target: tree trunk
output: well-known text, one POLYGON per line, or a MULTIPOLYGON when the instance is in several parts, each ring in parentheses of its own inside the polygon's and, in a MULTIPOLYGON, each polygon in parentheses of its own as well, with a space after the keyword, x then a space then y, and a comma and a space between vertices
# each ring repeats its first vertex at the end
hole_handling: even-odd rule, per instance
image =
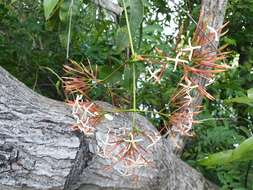
MULTIPOLYGON (((217 31, 221 28, 224 22, 225 11, 226 11, 227 0, 202 0, 201 14, 199 19, 201 19, 210 27, 211 27, 217 31)), ((212 44, 213 45, 206 46, 201 50, 204 51, 207 49, 209 49, 209 51, 213 51, 217 53, 219 53, 217 50, 219 43, 220 36, 220 32, 217 32, 218 36, 217 34, 218 39, 216 40, 214 40, 215 38, 210 39, 212 44)), ((204 97, 198 94, 197 93, 196 98, 194 104, 196 105, 200 105, 202 102, 203 98, 204 97)), ((198 83, 202 86, 206 86, 204 85, 208 82, 202 78, 199 77, 198 79, 194 79, 200 82, 198 83)))
MULTIPOLYGON (((204 24, 216 30, 217 31, 222 27, 224 20, 225 12, 226 10, 227 0, 202 0, 201 3, 201 8, 200 13, 199 20, 204 22, 204 24)), ((176 136, 176 137, 174 141, 174 146, 173 150, 175 154, 180 156, 184 148, 187 138, 179 133, 175 133, 177 134, 172 134, 176 136)), ((200 49, 204 52, 208 50, 211 51, 218 53, 217 50, 219 43, 220 33, 218 32, 218 39, 213 38, 209 39, 210 43, 200 49)), ((203 96, 196 90, 193 98, 193 103, 189 106, 194 112, 194 107, 201 105, 203 98, 203 96)), ((198 76, 196 76, 192 79, 200 86, 205 87, 207 80, 202 77, 198 76)), ((204 31, 200 28, 202 35, 207 31, 204 31)), ((200 26, 195 26, 198 27, 200 26)))
MULTIPOLYGON (((110 160, 98 156, 95 149, 109 128, 130 127, 131 123, 131 115, 127 113, 113 114, 113 120, 111 121, 104 119, 97 125, 95 135, 92 137, 88 138, 79 133, 71 132, 69 126, 75 122, 72 117, 70 108, 62 102, 55 101, 42 96, 34 92, 21 83, 0 67, 0 189, 7 190, 28 190, 33 189, 41 190, 45 189, 56 190, 62 189, 69 190, 83 189, 87 190, 110 189, 126 189, 159 190, 166 189, 185 190, 217 189, 217 187, 205 179, 202 175, 175 156, 172 152, 171 143, 165 139, 160 139, 151 150, 148 157, 153 160, 152 165, 138 168, 134 171, 134 175, 128 176, 122 176, 112 164, 110 169, 105 169, 111 164, 110 160)), ((144 117, 137 115, 137 125, 146 131, 158 132, 144 117)), ((101 102, 96 103, 104 110, 109 110, 113 109, 111 105, 101 102)))

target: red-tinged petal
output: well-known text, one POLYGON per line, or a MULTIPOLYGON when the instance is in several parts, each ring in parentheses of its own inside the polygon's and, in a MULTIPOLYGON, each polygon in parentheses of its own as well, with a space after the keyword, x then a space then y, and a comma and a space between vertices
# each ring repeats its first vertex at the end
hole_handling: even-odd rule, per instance
POLYGON ((198 89, 199 93, 211 100, 215 100, 216 99, 203 88, 199 86, 197 89, 198 89))

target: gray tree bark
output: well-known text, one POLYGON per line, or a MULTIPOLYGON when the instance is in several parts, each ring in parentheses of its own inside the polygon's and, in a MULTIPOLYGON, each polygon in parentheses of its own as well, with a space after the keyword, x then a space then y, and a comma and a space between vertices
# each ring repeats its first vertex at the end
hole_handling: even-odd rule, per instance
MULTIPOLYGON (((97 156, 95 148, 102 139, 108 128, 130 127, 132 119, 130 114, 126 113, 114 114, 112 121, 104 119, 97 125, 97 129, 93 137, 88 138, 79 133, 72 133, 69 126, 75 122, 72 117, 70 108, 62 102, 55 101, 42 96, 32 91, 0 67, 0 190, 57 190, 61 189, 70 190, 81 190, 116 189, 121 190, 125 189, 160 190, 164 189, 179 190, 186 190, 217 189, 217 187, 205 179, 202 175, 175 156, 172 152, 172 145, 169 140, 165 139, 159 140, 153 149, 152 147, 149 157, 153 160, 152 166, 138 168, 135 172, 136 176, 123 176, 113 167, 109 170, 104 169, 111 164, 110 160, 97 156), (135 179, 138 174, 138 180, 135 179)), ((139 115, 137 117, 137 124, 143 130, 157 132, 155 128, 143 117, 139 115)), ((113 109, 111 105, 101 102, 96 103, 105 110, 109 110, 113 109)))

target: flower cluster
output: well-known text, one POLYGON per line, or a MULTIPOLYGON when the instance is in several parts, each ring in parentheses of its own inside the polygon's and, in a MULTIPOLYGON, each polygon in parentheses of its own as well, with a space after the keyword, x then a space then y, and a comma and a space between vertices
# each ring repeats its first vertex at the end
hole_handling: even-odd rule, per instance
MULTIPOLYGON (((97 140, 97 146, 96 151, 97 155, 110 161, 111 163, 110 167, 112 167, 121 174, 125 176, 132 175, 136 169, 146 166, 152 163, 152 155, 151 148, 160 140, 161 136, 158 132, 149 131, 145 132, 135 132, 130 128, 125 127, 117 128, 112 128, 108 127, 105 135, 100 136, 97 140)), ((101 116, 103 115, 106 120, 112 121, 113 119, 112 115, 105 113, 107 114, 101 114, 101 109, 95 104, 91 102, 83 100, 82 96, 78 95, 74 101, 68 101, 68 103, 72 108, 72 114, 76 122, 71 128, 76 131, 82 132, 86 136, 91 136, 95 135, 96 125, 101 119, 101 116)))
POLYGON ((125 128, 112 129, 108 129, 107 133, 104 137, 104 139, 99 142, 97 146, 97 154, 101 157, 107 159, 111 161, 110 168, 114 168, 117 171, 122 175, 126 176, 133 175, 136 169, 143 167, 147 167, 149 165, 153 163, 151 148, 159 141, 161 137, 159 133, 153 132, 149 132, 137 134, 131 130, 124 127, 125 128))
POLYGON ((228 24, 226 23, 219 29, 214 29, 213 27, 209 26, 200 18, 199 22, 192 38, 188 38, 188 44, 184 47, 177 49, 175 58, 169 57, 166 53, 159 49, 156 49, 158 56, 142 56, 146 62, 153 65, 149 68, 148 66, 148 73, 150 76, 147 81, 153 80, 156 83, 160 84, 164 73, 168 69, 170 64, 173 63, 173 67, 172 71, 174 72, 179 69, 184 73, 179 83, 175 94, 170 101, 170 105, 174 105, 175 109, 172 113, 169 121, 170 131, 171 135, 178 134, 185 136, 192 136, 191 131, 193 124, 198 122, 193 119, 199 113, 201 108, 201 102, 202 96, 214 101, 214 97, 206 91, 206 87, 215 81, 215 75, 225 71, 230 67, 225 64, 220 64, 219 62, 224 60, 228 52, 220 52, 227 46, 224 46, 219 49, 216 48, 217 44, 213 44, 218 41, 219 37, 226 33, 221 33, 223 28, 228 24))
POLYGON ((88 101, 83 101, 82 96, 78 95, 74 101, 68 101, 68 104, 72 106, 72 114, 75 120, 76 120, 75 124, 70 127, 74 130, 76 130, 81 132, 85 135, 87 136, 91 136, 94 134, 96 123, 100 120, 101 116, 99 113, 100 111, 99 107, 93 103, 88 101))
POLYGON ((226 71, 230 67, 225 64, 218 64, 217 62, 224 60, 227 53, 221 53, 221 51, 224 47, 220 49, 216 49, 214 44, 212 42, 216 42, 222 29, 226 24, 220 29, 216 31, 212 27, 208 26, 200 19, 192 41, 188 41, 189 46, 180 51, 190 51, 189 55, 188 60, 191 61, 191 65, 187 64, 181 64, 183 71, 183 76, 177 90, 177 92, 171 99, 171 103, 176 106, 176 110, 172 114, 169 123, 171 127, 172 132, 178 134, 185 136, 189 136, 193 135, 190 132, 194 123, 198 123, 199 122, 194 120, 194 116, 198 114, 201 107, 201 100, 203 96, 211 100, 214 100, 214 97, 206 91, 206 87, 211 84, 215 81, 215 74, 226 71), (192 43, 196 45, 193 48, 192 43))
POLYGON ((88 59, 88 62, 89 66, 85 66, 85 65, 81 63, 79 64, 73 60, 69 60, 69 65, 64 65, 65 76, 61 78, 63 79, 63 84, 64 92, 67 94, 81 94, 87 98, 90 98, 88 97, 88 93, 93 87, 93 86, 101 82, 101 81, 97 79, 97 66, 94 71, 91 65, 88 59))

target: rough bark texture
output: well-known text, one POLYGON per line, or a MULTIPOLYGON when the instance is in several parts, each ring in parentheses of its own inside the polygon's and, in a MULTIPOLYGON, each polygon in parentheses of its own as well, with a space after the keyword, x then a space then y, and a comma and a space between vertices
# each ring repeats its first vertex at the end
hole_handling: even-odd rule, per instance
MULTIPOLYGON (((132 176, 124 177, 117 172, 113 166, 109 171, 105 169, 111 161, 97 156, 95 150, 97 145, 103 138, 108 128, 131 127, 131 115, 126 113, 114 115, 113 122, 105 119, 98 124, 94 137, 86 138, 82 135, 70 131, 69 127, 74 121, 71 115, 71 111, 64 103, 55 101, 44 97, 34 92, 18 81, 0 67, 0 190, 28 190, 32 189, 41 190, 45 189, 56 190, 62 189, 69 190, 74 190, 78 189, 82 190, 115 189, 121 190, 126 189, 159 190, 165 189, 182 190, 192 190, 217 189, 217 187, 205 179, 202 175, 175 156, 172 152, 172 146, 169 140, 161 139, 151 150, 150 156, 154 162, 151 166, 141 168, 135 171, 135 177, 132 176)), ((157 131, 144 117, 137 115, 137 125, 145 131, 157 131)), ((108 103, 98 102, 97 104, 105 110, 113 109, 108 103)))
POLYGON ((70 114, 70 110, 62 103, 43 97, 29 89, 15 79, 2 69, 0 69, 0 189, 9 189, 6 187, 22 187, 26 190, 26 187, 41 189, 59 189, 63 187, 65 182, 66 177, 72 167, 72 163, 75 158, 80 143, 79 138, 71 133, 68 127, 73 121, 70 114))
MULTIPOLYGON (((226 10, 227 0, 202 0, 201 3, 200 20, 204 21, 207 25, 215 29, 216 30, 220 29, 223 24, 224 20, 225 12, 226 10)), ((185 145, 187 138, 178 133, 177 136, 176 140, 174 142, 174 153, 180 156, 185 145)), ((189 106, 191 107, 195 107, 201 105, 203 98, 203 96, 196 91, 195 92, 194 97, 192 105, 189 106)), ((215 41, 214 39, 210 39, 210 40, 212 44, 206 46, 201 49, 204 51, 209 50, 215 52, 219 44, 219 40, 215 41)), ((203 87, 204 87, 207 82, 203 77, 196 76, 193 80, 199 85, 203 87)))
MULTIPOLYGON (((217 30, 221 28, 224 22, 225 11, 226 11, 227 0, 202 0, 202 4, 201 13, 203 13, 202 18, 199 18, 206 22, 207 25, 217 30)), ((210 51, 215 51, 215 48, 218 48, 219 42, 220 41, 216 41, 212 40, 212 45, 205 47, 206 48, 210 49, 210 51)), ((200 105, 202 102, 203 98, 204 97, 198 94, 197 93, 194 104, 196 105, 200 105)), ((206 86, 204 85, 208 82, 204 79, 199 77, 199 79, 195 79, 200 82, 198 83, 202 86, 206 86)), ((220 36, 217 37, 220 38, 220 36)))

